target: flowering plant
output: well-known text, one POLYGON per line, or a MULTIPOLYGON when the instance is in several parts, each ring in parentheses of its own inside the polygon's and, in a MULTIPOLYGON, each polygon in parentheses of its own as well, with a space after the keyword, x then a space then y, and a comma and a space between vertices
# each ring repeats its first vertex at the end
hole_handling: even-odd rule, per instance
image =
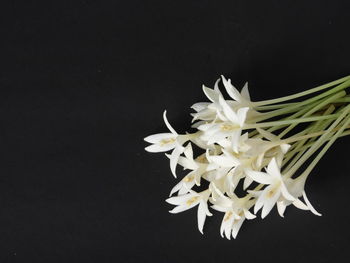
POLYGON ((222 76, 215 84, 213 90, 203 85, 203 91, 210 102, 200 102, 193 105, 193 133, 180 134, 169 124, 165 110, 163 115, 164 121, 170 132, 151 135, 143 139, 152 144, 144 149, 149 152, 172 152, 166 155, 170 161, 170 169, 175 178, 178 165, 189 171, 170 191, 170 196, 166 201, 175 206, 169 213, 178 213, 198 206, 198 228, 201 233, 207 216, 212 216, 208 204, 213 209, 224 213, 220 229, 221 237, 235 238, 244 220, 253 220, 261 209, 261 218, 266 217, 275 205, 282 218, 287 206, 292 205, 303 210, 308 210, 317 216, 321 215, 311 204, 307 197, 304 189, 306 180, 317 163, 337 138, 350 134, 350 98, 344 90, 350 86, 350 76, 329 83, 297 94, 275 99, 253 102, 250 97, 247 84, 239 91, 231 84, 231 80, 222 76), (219 88, 220 80, 230 98, 226 100, 219 88))

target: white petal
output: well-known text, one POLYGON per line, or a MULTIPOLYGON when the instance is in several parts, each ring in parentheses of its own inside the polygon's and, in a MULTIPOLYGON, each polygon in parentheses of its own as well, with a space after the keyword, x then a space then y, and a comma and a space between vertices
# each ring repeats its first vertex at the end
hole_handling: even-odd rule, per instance
POLYGON ((205 210, 203 206, 203 202, 202 200, 199 204, 197 212, 198 227, 199 231, 203 234, 203 227, 205 222, 206 216, 205 210))
POLYGON ((247 176, 244 178, 243 189, 245 190, 250 186, 253 181, 253 179, 251 177, 247 176))
MULTIPOLYGON (((227 221, 226 219, 227 223, 226 225, 225 223, 225 227, 224 231, 226 238, 230 240, 231 238, 232 231, 232 227, 234 222, 234 218, 232 214, 231 216, 227 221)), ((226 213, 225 215, 224 219, 225 221, 226 213)))
POLYGON ((271 185, 264 190, 265 194, 264 192, 261 197, 265 197, 265 200, 261 215, 261 218, 265 218, 273 208, 277 201, 280 196, 280 190, 279 188, 275 190, 272 196, 270 196, 270 187, 272 187, 271 185))
POLYGON ((235 153, 238 153, 239 151, 239 142, 240 140, 241 130, 236 130, 238 131, 233 132, 231 136, 232 146, 233 149, 235 153))
POLYGON ((203 91, 209 100, 213 102, 217 102, 219 97, 219 93, 218 92, 203 85, 202 87, 203 91))
POLYGON ((237 112, 238 122, 238 124, 241 126, 239 127, 243 127, 244 124, 246 119, 247 113, 249 109, 248 107, 242 107, 244 108, 239 108, 237 112))
POLYGON ((283 154, 286 154, 291 146, 290 144, 281 144, 280 147, 283 154))
POLYGON ((217 211, 222 212, 226 212, 227 210, 227 208, 226 207, 222 207, 218 205, 212 205, 211 208, 217 211))
POLYGON ((246 219, 250 220, 256 218, 256 215, 252 214, 248 209, 243 209, 244 215, 246 219))
POLYGON ((183 147, 178 145, 179 146, 176 146, 170 156, 170 166, 172 173, 176 179, 176 168, 178 161, 178 160, 180 156, 183 151, 184 148, 183 147))
MULTIPOLYGON (((178 160, 178 164, 185 168, 186 169, 194 170, 198 168, 198 167, 195 162, 188 159, 182 156, 179 156, 178 160)), ((166 155, 169 157, 170 159, 170 155, 166 155)))
POLYGON ((244 86, 241 91, 241 96, 248 101, 252 101, 251 100, 248 87, 248 83, 247 81, 244 85, 244 86))
POLYGON ((162 141, 160 140, 167 139, 171 139, 176 137, 171 133, 159 133, 157 134, 150 135, 144 138, 145 141, 153 144, 156 143, 158 143, 162 141))
POLYGON ((221 79, 219 78, 218 78, 215 83, 214 86, 214 90, 220 93, 221 94, 219 90, 219 89, 218 85, 221 79))
POLYGON ((167 200, 166 198, 166 202, 170 204, 177 205, 178 205, 186 203, 187 200, 195 196, 196 195, 190 194, 185 194, 187 195, 182 195, 168 198, 167 200))
POLYGON ((269 164, 268 165, 267 170, 266 168, 267 173, 276 178, 281 178, 280 168, 278 166, 275 158, 272 158, 269 164))
POLYGON ((171 210, 169 212, 174 214, 179 213, 190 209, 194 206, 180 205, 178 206, 177 206, 171 210))
POLYGON ((184 182, 181 189, 179 190, 178 195, 181 195, 189 193, 194 185, 194 182, 187 182, 189 183, 184 182))
POLYGON ((207 108, 210 103, 206 102, 198 102, 200 103, 196 103, 191 106, 191 108, 195 110, 197 112, 201 111, 207 108))
POLYGON ((155 153, 156 152, 166 152, 172 149, 174 149, 175 145, 175 143, 171 143, 173 144, 166 144, 162 146, 161 146, 157 144, 153 144, 149 146, 148 145, 145 149, 146 151, 155 153))
POLYGON ((316 214, 314 215, 322 216, 322 214, 321 214, 315 210, 315 209, 309 201, 306 195, 305 191, 303 191, 303 196, 304 200, 312 213, 316 214))
POLYGON ((185 156, 190 160, 193 160, 193 150, 191 144, 192 143, 187 143, 189 144, 185 147, 184 152, 185 156))
POLYGON ((235 240, 236 238, 238 233, 244 221, 244 218, 242 218, 239 220, 234 222, 232 229, 232 235, 235 240))
MULTIPOLYGON (((264 193, 264 191, 262 191, 258 197, 254 206, 254 214, 255 214, 263 207, 264 203, 265 200, 263 195, 264 193)), ((248 191, 250 193, 254 191, 248 191)))
POLYGON ((290 201, 294 201, 295 199, 295 197, 294 196, 290 194, 285 185, 282 181, 280 186, 281 192, 284 198, 290 201))
POLYGON ((210 156, 210 161, 222 167, 233 167, 237 165, 237 161, 236 163, 235 160, 230 158, 226 156, 222 156, 223 155, 219 156, 210 156))
POLYGON ((163 114, 163 118, 165 123, 167 127, 171 132, 173 134, 177 136, 178 135, 177 133, 170 124, 167 119, 166 114, 166 109, 163 114))
POLYGON ((293 205, 299 209, 304 210, 309 210, 309 207, 305 204, 299 199, 296 199, 293 203, 293 205))
POLYGON ((174 193, 179 191, 182 186, 184 182, 182 181, 181 181, 175 185, 171 190, 169 196, 172 196, 174 193))
POLYGON ((235 87, 231 84, 231 80, 230 79, 226 80, 224 76, 222 74, 222 80, 225 88, 227 92, 230 96, 233 99, 237 101, 241 101, 241 95, 235 87))
POLYGON ((277 204, 277 208, 278 212, 281 217, 284 217, 284 213, 286 208, 286 206, 283 201, 278 201, 277 204))
POLYGON ((263 184, 268 184, 266 185, 272 184, 275 180, 275 178, 274 178, 268 174, 263 172, 259 172, 248 169, 245 169, 245 173, 256 182, 263 184))
POLYGON ((227 103, 223 97, 221 95, 219 98, 219 102, 223 109, 225 115, 229 120, 235 124, 238 124, 239 122, 238 115, 233 110, 227 103))

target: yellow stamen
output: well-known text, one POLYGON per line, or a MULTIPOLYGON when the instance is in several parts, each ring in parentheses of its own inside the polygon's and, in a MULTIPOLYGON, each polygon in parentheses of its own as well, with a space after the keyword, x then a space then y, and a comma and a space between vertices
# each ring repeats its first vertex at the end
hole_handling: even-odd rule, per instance
POLYGON ((191 182, 194 178, 191 176, 187 176, 189 177, 185 177, 184 180, 183 178, 184 182, 191 182))
POLYGON ((196 158, 196 161, 201 162, 206 162, 206 158, 205 154, 203 154, 199 156, 196 158))
POLYGON ((229 220, 233 213, 230 211, 228 212, 227 212, 224 218, 224 222, 225 221, 229 220))
POLYGON ((191 199, 187 200, 187 203, 186 201, 187 205, 190 205, 197 201, 199 197, 197 196, 193 197, 191 199))
POLYGON ((224 131, 231 131, 235 129, 236 129, 236 127, 230 124, 222 124, 220 127, 221 130, 224 131))
POLYGON ((166 144, 174 143, 176 140, 175 138, 170 138, 168 139, 163 139, 160 141, 160 145, 163 146, 166 144))

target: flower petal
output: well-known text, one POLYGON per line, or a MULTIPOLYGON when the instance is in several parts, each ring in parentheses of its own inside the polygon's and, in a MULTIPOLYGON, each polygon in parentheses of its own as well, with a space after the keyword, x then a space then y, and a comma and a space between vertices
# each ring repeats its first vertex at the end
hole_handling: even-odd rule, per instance
POLYGON ((171 130, 171 133, 177 136, 178 135, 176 131, 174 129, 170 124, 167 119, 166 114, 166 109, 163 114, 163 118, 166 125, 169 130, 170 132, 171 130))
POLYGON ((175 145, 175 143, 171 144, 166 144, 162 146, 158 145, 159 144, 154 144, 150 145, 145 148, 146 151, 155 153, 156 152, 166 152, 170 150, 174 149, 175 145))
POLYGON ((231 84, 231 80, 229 78, 227 81, 223 75, 221 77, 225 88, 227 93, 228 93, 231 98, 237 101, 241 101, 241 95, 237 89, 231 84))
POLYGON ((246 119, 247 113, 249 109, 249 107, 242 107, 244 108, 239 108, 237 111, 238 124, 241 126, 239 127, 243 127, 244 124, 246 119))
POLYGON ((281 192, 284 198, 290 201, 294 201, 296 198, 292 195, 291 195, 283 182, 282 181, 280 186, 281 192))
POLYGON ((256 182, 263 184, 267 184, 268 185, 272 184, 275 180, 275 178, 274 178, 268 174, 263 172, 259 172, 248 169, 245 169, 245 171, 246 175, 247 175, 256 182))
POLYGON ((169 196, 170 197, 175 193, 179 191, 181 189, 184 182, 182 181, 181 181, 175 185, 171 190, 169 196))
POLYGON ((250 101, 251 101, 251 100, 248 87, 248 83, 247 81, 244 85, 244 86, 241 91, 241 95, 245 100, 250 101))
POLYGON ((165 200, 168 203, 174 205, 178 205, 183 204, 189 199, 197 195, 189 194, 184 194, 186 195, 174 196, 176 197, 171 197, 165 200))
POLYGON ((190 107, 197 112, 201 111, 207 108, 210 103, 208 102, 199 102, 194 104, 190 107))
POLYGON ((212 215, 209 211, 207 205, 207 203, 205 201, 201 200, 198 207, 197 215, 198 223, 198 227, 199 231, 203 234, 203 228, 207 214, 208 216, 212 215))
POLYGON ((315 210, 315 209, 310 202, 307 197, 305 191, 303 191, 303 196, 304 200, 309 208, 311 212, 318 216, 322 216, 322 214, 321 214, 315 210))
POLYGON ((278 166, 275 158, 272 158, 266 169, 267 173, 276 178, 281 178, 280 168, 278 166))
POLYGON ((234 110, 230 107, 222 96, 219 97, 219 102, 222 108, 226 118, 235 124, 238 124, 239 122, 238 116, 234 110))
POLYGON ((277 204, 277 208, 278 212, 281 217, 284 217, 284 213, 286 208, 286 206, 284 202, 285 201, 278 201, 277 204))
POLYGON ((246 219, 250 220, 256 218, 256 215, 252 214, 248 209, 243 209, 244 215, 246 219))
POLYGON ((190 160, 193 160, 193 150, 191 144, 192 143, 188 143, 184 150, 184 153, 186 157, 190 160))
POLYGON ((271 195, 270 187, 273 187, 271 186, 270 186, 266 188, 265 187, 264 192, 260 198, 264 196, 265 200, 261 215, 261 217, 262 219, 266 217, 270 212, 276 203, 278 199, 280 196, 280 188, 275 189, 272 196, 271 195))
POLYGON ((233 223, 232 231, 232 235, 235 240, 241 227, 244 221, 244 220, 243 216, 241 219, 237 220, 233 223))
POLYGON ((144 138, 145 141, 153 144, 156 143, 158 143, 165 139, 171 139, 176 137, 171 133, 159 133, 157 134, 150 135, 144 138))
POLYGON ((217 102, 219 98, 219 94, 218 91, 216 91, 207 87, 203 85, 202 88, 204 93, 210 101, 215 102, 217 102))
POLYGON ((170 165, 171 171, 175 178, 176 178, 176 168, 178 161, 179 158, 184 149, 182 146, 178 145, 177 145, 172 152, 170 156, 170 165))
POLYGON ((293 201, 293 205, 299 209, 304 210, 310 210, 308 206, 301 201, 300 199, 295 199, 297 200, 293 201))

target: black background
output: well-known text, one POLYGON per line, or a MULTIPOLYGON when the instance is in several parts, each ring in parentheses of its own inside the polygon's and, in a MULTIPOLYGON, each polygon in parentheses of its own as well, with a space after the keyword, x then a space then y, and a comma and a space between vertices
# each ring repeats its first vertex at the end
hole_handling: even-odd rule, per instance
POLYGON ((196 209, 176 215, 169 214, 170 206, 164 202, 176 181, 171 175, 167 158, 161 154, 144 153, 143 136, 167 130, 162 121, 162 111, 167 108, 169 120, 179 132, 185 132, 189 126, 191 104, 205 99, 201 89, 203 83, 211 87, 220 74, 227 75, 239 88, 248 79, 253 100, 261 100, 295 93, 350 74, 349 1, 116 1, 85 1, 63 2, 12 1, 1 4, 0 111, 0 262, 252 262, 338 262, 347 258, 349 242, 349 140, 345 137, 335 144, 312 173, 306 188, 312 203, 324 215, 320 217, 289 207, 284 220, 274 211, 264 220, 259 219, 244 224, 236 240, 229 241, 220 237, 219 231, 222 215, 217 213, 206 222, 203 236, 197 231, 196 209))

